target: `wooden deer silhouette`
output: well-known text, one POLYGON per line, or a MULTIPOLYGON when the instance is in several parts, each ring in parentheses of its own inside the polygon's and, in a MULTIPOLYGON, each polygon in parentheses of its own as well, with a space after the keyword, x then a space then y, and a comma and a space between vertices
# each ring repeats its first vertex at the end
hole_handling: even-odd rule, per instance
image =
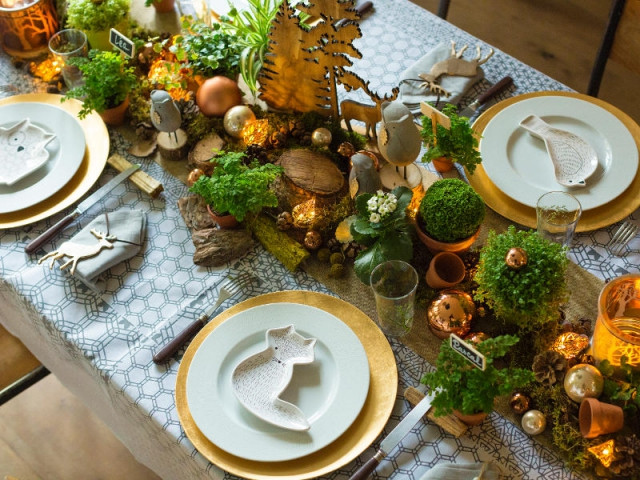
POLYGON ((38 263, 42 263, 46 258, 51 258, 50 267, 52 270, 55 260, 60 259, 66 256, 72 258, 59 267, 62 271, 71 265, 70 273, 74 275, 77 264, 79 260, 97 255, 103 248, 111 249, 116 238, 115 236, 96 231, 94 228, 89 231, 99 240, 95 245, 85 245, 69 241, 63 243, 58 250, 49 253, 40 259, 38 263))
POLYGON ((377 93, 373 92, 369 89, 369 81, 366 82, 356 74, 347 71, 339 78, 339 82, 344 86, 347 91, 362 89, 373 101, 375 105, 371 105, 351 100, 345 100, 340 103, 341 116, 344 120, 349 131, 352 131, 350 120, 358 120, 364 122, 366 126, 365 133, 367 137, 377 138, 376 124, 381 121, 381 106, 383 102, 395 100, 399 93, 399 87, 393 88, 391 95, 386 95, 381 98, 377 93))
POLYGON ((480 45, 476 47, 477 54, 475 58, 471 60, 466 60, 461 57, 468 46, 464 46, 456 53, 454 40, 452 41, 451 54, 448 58, 433 65, 429 73, 425 73, 419 74, 420 79, 425 80, 420 86, 422 88, 427 88, 433 93, 448 96, 452 94, 440 86, 437 82, 442 75, 459 76, 465 76, 470 77, 476 75, 477 71, 477 67, 487 62, 494 53, 492 48, 486 57, 481 59, 481 50, 480 45))

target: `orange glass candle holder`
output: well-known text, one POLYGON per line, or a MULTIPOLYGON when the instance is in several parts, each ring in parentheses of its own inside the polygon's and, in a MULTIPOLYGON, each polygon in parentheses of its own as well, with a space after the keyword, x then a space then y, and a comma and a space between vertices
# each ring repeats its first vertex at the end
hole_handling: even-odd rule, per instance
POLYGON ((11 56, 22 58, 33 58, 48 52, 48 43, 51 37, 57 32, 59 24, 52 0, 0 0, 0 42, 4 50, 11 56))
POLYGON ((634 367, 640 365, 640 275, 628 274, 614 279, 607 283, 600 294, 598 304, 598 316, 591 341, 592 354, 597 364, 606 359, 615 367, 620 366, 622 357, 626 357, 626 362, 634 367))

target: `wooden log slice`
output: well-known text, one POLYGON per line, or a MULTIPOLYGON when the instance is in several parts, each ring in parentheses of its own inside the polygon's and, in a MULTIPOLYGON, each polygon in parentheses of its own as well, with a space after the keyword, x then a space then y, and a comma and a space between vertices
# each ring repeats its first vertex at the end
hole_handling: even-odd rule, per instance
POLYGON ((344 184, 344 179, 343 175, 338 168, 329 157, 320 153, 313 151, 301 149, 293 149, 282 154, 278 162, 284 169, 284 173, 288 179, 292 181, 295 185, 304 190, 319 195, 335 195, 340 191, 344 184))
POLYGON ((157 145, 159 153, 164 160, 178 161, 186 158, 188 152, 187 135, 182 129, 179 129, 174 132, 160 132, 157 137, 157 145))
POLYGON ((209 160, 216 156, 216 152, 223 150, 225 146, 225 142, 217 133, 213 132, 202 138, 191 150, 188 155, 188 164, 191 169, 198 168, 202 170, 207 176, 210 176, 213 170, 215 164, 209 160))

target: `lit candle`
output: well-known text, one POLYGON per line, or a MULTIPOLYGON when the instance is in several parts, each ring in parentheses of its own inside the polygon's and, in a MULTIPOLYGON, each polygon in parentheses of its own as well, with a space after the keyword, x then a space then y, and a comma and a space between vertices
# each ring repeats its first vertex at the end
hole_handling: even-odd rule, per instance
POLYGON ((614 459, 614 440, 612 439, 610 440, 595 446, 588 448, 588 451, 594 455, 602 464, 606 469, 610 466, 614 459))

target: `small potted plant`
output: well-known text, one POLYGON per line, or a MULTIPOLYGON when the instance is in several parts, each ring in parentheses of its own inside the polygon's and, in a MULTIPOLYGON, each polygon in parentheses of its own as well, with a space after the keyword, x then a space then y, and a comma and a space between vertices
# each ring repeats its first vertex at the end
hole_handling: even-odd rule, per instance
POLYGON ((481 423, 493 409, 495 398, 512 393, 516 389, 521 388, 533 381, 534 377, 532 370, 511 367, 497 368, 494 361, 506 355, 511 347, 519 341, 518 337, 509 334, 483 340, 473 346, 487 359, 485 371, 478 368, 450 346, 449 342, 445 341, 441 344, 440 351, 436 361, 436 370, 423 375, 421 382, 436 392, 433 402, 436 417, 453 413, 466 423, 472 425, 481 423))
POLYGON ((449 117, 451 124, 449 130, 438 123, 435 136, 432 127, 432 119, 427 116, 422 116, 422 125, 421 134, 423 143, 427 149, 422 158, 422 162, 432 162, 437 171, 444 172, 451 170, 454 162, 459 163, 472 175, 476 167, 482 160, 478 148, 478 142, 466 117, 459 117, 456 112, 456 106, 452 104, 447 104, 442 108, 442 113, 449 117))
POLYGON ((128 17, 130 9, 130 0, 70 0, 67 5, 67 26, 84 31, 87 36, 91 48, 108 51, 112 50, 112 46, 109 41, 109 32, 112 27, 124 34, 128 33, 128 17))
POLYGON ((83 75, 84 84, 73 88, 67 92, 63 100, 71 97, 83 100, 83 106, 77 115, 82 119, 94 110, 99 113, 108 125, 118 125, 122 123, 129 103, 128 96, 131 90, 136 84, 137 79, 134 73, 133 67, 129 67, 127 61, 120 53, 95 50, 89 50, 88 58, 82 57, 73 57, 68 61, 73 65, 77 66, 83 75))
POLYGON ((368 247, 358 254, 354 263, 354 270, 359 279, 365 284, 369 285, 371 273, 376 266, 388 260, 401 260, 409 262, 413 255, 413 248, 410 230, 410 224, 406 215, 406 210, 412 198, 413 194, 409 188, 401 186, 387 193, 379 191, 375 194, 367 193, 356 196, 356 205, 357 215, 350 227, 351 235, 356 242, 368 247))
POLYGON ((474 278, 478 285, 475 300, 486 302, 493 310, 496 316, 524 331, 540 330, 543 325, 558 319, 560 306, 568 299, 569 292, 566 283, 565 274, 569 261, 566 255, 566 249, 560 244, 548 241, 535 231, 521 231, 510 225, 506 232, 499 234, 490 230, 484 246, 481 250, 478 268, 474 278), (523 260, 519 261, 516 268, 506 260, 509 253, 517 248, 519 255, 523 260))
POLYGON ((450 178, 436 181, 427 190, 420 203, 416 219, 416 230, 419 238, 433 254, 442 251, 458 253, 468 250, 479 234, 479 229, 485 215, 485 205, 483 199, 471 186, 459 179, 450 178))
POLYGON ((249 215, 258 213, 265 207, 276 207, 278 203, 276 195, 270 188, 271 183, 283 172, 282 167, 269 163, 262 165, 256 160, 249 160, 244 152, 221 152, 211 160, 216 164, 211 176, 202 175, 189 189, 192 193, 200 195, 205 201, 218 224, 223 227, 225 222, 218 217, 229 215, 233 216, 237 222, 242 222, 249 215))

